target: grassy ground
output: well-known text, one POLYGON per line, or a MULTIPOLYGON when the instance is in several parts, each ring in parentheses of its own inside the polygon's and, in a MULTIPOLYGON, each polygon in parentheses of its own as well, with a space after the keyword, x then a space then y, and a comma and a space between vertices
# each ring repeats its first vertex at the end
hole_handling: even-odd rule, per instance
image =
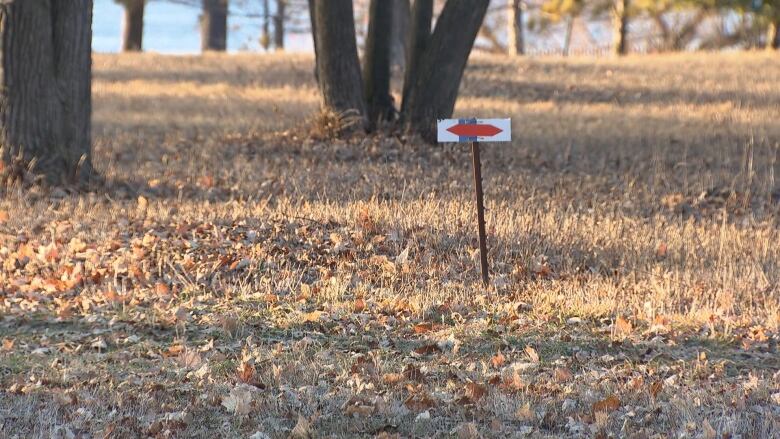
POLYGON ((10 189, 0 201, 0 431, 1 437, 449 437, 777 437, 780 431, 780 356, 776 350, 780 317, 780 186, 776 180, 780 130, 780 58, 763 54, 647 56, 623 60, 474 58, 464 81, 458 115, 512 116, 515 142, 486 146, 483 153, 493 285, 485 290, 479 282, 469 156, 464 146, 429 147, 394 136, 329 141, 311 135, 307 121, 315 116, 318 99, 307 56, 97 56, 95 60, 94 119, 96 165, 112 183, 105 191, 89 194, 10 189))

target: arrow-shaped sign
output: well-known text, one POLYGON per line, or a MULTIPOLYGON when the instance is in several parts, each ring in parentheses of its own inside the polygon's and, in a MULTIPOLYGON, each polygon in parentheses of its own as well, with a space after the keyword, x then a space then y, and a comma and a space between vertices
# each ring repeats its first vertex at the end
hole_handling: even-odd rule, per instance
POLYGON ((486 124, 458 124, 447 129, 447 131, 459 136, 467 136, 472 137, 476 136, 487 137, 485 136, 491 137, 503 131, 494 125, 486 124))
POLYGON ((506 142, 511 141, 511 123, 510 119, 473 119, 443 119, 438 121, 438 132, 437 138, 438 142, 506 142))

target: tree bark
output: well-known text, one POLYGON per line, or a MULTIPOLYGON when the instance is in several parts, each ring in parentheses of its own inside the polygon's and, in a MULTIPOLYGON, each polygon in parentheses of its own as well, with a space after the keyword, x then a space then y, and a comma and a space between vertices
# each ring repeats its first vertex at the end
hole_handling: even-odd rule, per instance
POLYGON ((404 116, 407 130, 420 134, 426 141, 435 142, 435 127, 437 119, 450 117, 453 112, 460 84, 473 44, 481 26, 489 4, 489 0, 448 0, 439 17, 413 79, 413 84, 408 96, 409 104, 406 108, 407 112, 404 116))
POLYGON ((4 165, 16 165, 15 158, 21 158, 21 163, 32 164, 34 172, 43 174, 48 182, 53 184, 70 183, 88 180, 93 174, 91 159, 91 36, 92 0, 25 0, 0 4, 0 38, 2 42, 0 80, 0 141, 2 151, 0 157, 4 165))
POLYGON ((227 28, 228 0, 203 0, 202 6, 203 6, 202 14, 200 18, 201 24, 201 47, 203 52, 210 51, 225 51, 227 46, 227 28))
POLYGON ((508 41, 507 50, 509 55, 512 56, 523 55, 525 51, 523 16, 523 7, 522 0, 508 0, 507 19, 508 41))
POLYGON ((391 46, 392 45, 394 1, 386 0, 371 0, 369 8, 369 22, 364 57, 364 67, 363 71, 364 89, 368 109, 369 128, 373 128, 374 124, 378 121, 392 120, 395 110, 390 92, 391 46))
POLYGON ((415 0, 412 11, 411 26, 411 32, 409 38, 409 49, 407 55, 407 59, 402 96, 402 108, 401 113, 402 119, 408 111, 409 98, 417 73, 418 67, 421 62, 431 36, 431 29, 433 14, 433 0, 415 0))
POLYGON ((353 9, 351 0, 313 0, 313 20, 317 76, 323 99, 323 107, 344 116, 357 116, 360 120, 360 125, 365 128, 365 106, 355 33, 353 9))
POLYGON ((280 51, 284 50, 285 24, 285 17, 287 0, 277 0, 276 13, 274 17, 274 42, 275 50, 280 51))
POLYGON ((626 55, 628 52, 628 40, 627 42, 629 20, 628 13, 628 9, 630 5, 630 0, 615 0, 613 23, 614 29, 613 28, 614 39, 613 50, 615 55, 622 56, 626 55))
POLYGON ((123 0, 124 12, 122 50, 125 52, 135 52, 142 51, 143 41, 144 14, 145 4, 145 0, 123 0))

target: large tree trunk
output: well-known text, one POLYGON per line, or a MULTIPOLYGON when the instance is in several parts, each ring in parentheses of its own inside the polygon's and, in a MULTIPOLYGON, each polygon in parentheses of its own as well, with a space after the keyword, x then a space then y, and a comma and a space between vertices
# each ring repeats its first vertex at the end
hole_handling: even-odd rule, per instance
POLYGON ((627 42, 629 18, 628 13, 628 9, 630 5, 630 0, 615 0, 615 4, 613 14, 613 50, 615 55, 622 56, 628 54, 628 42, 627 42))
POLYGON ((365 106, 360 67, 357 49, 352 0, 313 0, 313 21, 317 76, 323 99, 324 108, 335 112, 343 116, 358 116, 361 120, 360 125, 365 127, 365 106))
POLYGON ((364 91, 368 108, 369 127, 373 127, 377 121, 384 121, 393 119, 395 110, 390 92, 391 44, 392 45, 394 0, 371 0, 369 11, 369 23, 364 56, 364 91))
POLYGON ((437 21, 435 29, 428 42, 425 52, 421 58, 408 96, 409 104, 406 108, 407 112, 404 116, 407 129, 420 134, 424 139, 431 142, 435 142, 435 126, 437 119, 450 117, 453 112, 462 76, 475 40, 481 26, 489 4, 489 0, 448 0, 445 5, 437 21))
POLYGON ((277 0, 276 13, 274 17, 274 45, 276 50, 279 51, 284 50, 285 24, 285 20, 286 8, 287 0, 277 0))
POLYGON ((123 0, 124 12, 122 49, 125 52, 133 52, 142 51, 144 19, 145 0, 123 0))
POLYGON ((777 21, 771 21, 768 28, 766 48, 769 50, 776 50, 780 49, 780 23, 777 21))
POLYGON ((409 46, 407 57, 402 96, 402 108, 401 113, 402 119, 408 111, 409 95, 416 78, 418 67, 426 50, 431 34, 431 29, 433 14, 433 0, 415 0, 412 11, 411 26, 411 32, 409 38, 409 46))
POLYGON ((227 46, 227 30, 228 0, 203 0, 203 10, 200 18, 201 24, 201 45, 202 51, 225 51, 227 46))
POLYGON ((510 56, 523 55, 525 51, 523 16, 523 7, 522 0, 508 0, 507 17, 508 42, 507 47, 507 51, 510 56))
POLYGON ((0 4, 0 34, 1 46, 0 95, 0 142, 3 167, 13 168, 18 157, 20 163, 34 163, 34 172, 43 173, 49 183, 56 184, 88 180, 93 172, 90 156, 91 150, 91 36, 92 0, 24 0, 0 4))

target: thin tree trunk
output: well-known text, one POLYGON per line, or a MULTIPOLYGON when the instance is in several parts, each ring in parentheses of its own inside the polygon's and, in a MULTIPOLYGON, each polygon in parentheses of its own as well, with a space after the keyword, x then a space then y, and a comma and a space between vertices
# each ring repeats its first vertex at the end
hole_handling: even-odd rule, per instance
POLYGON ((263 0, 263 14, 262 31, 260 39, 260 43, 264 50, 268 51, 270 44, 270 11, 269 0, 263 0))
POLYGON ((2 41, 0 79, 0 141, 2 148, 0 158, 4 164, 14 164, 14 157, 21 157, 21 163, 34 163, 34 172, 43 173, 48 182, 55 184, 88 180, 93 172, 90 156, 91 150, 91 37, 92 0, 53 1, 49 0, 25 0, 0 4, 0 39, 2 41))
POLYGON ((314 0, 313 17, 314 39, 316 55, 317 76, 325 108, 344 116, 354 115, 361 119, 359 125, 365 128, 365 106, 360 67, 357 49, 352 0, 314 0))
POLYGON ((203 0, 203 9, 201 17, 201 45, 202 51, 225 51, 227 46, 227 28, 228 0, 203 0))
POLYGON ((285 25, 285 21, 286 7, 287 0, 277 0, 276 13, 274 17, 274 45, 276 50, 279 51, 284 50, 285 25))
POLYGON ((430 143, 435 141, 435 126, 437 119, 450 117, 453 112, 460 84, 473 44, 481 26, 489 4, 489 0, 450 0, 446 2, 418 66, 408 98, 409 102, 404 119, 408 130, 419 134, 430 143))
POLYGON ((368 108, 369 127, 372 128, 377 121, 392 120, 395 110, 390 92, 390 76, 391 50, 393 27, 393 1, 385 0, 371 0, 369 8, 369 23, 364 56, 364 67, 363 71, 364 91, 368 108))
POLYGON ((512 56, 523 55, 525 52, 524 31, 523 18, 523 7, 522 0, 508 0, 507 17, 508 42, 507 49, 509 55, 512 56))
POLYGON ((568 57, 570 53, 571 44, 573 35, 573 31, 575 22, 575 17, 571 16, 567 20, 566 27, 566 31, 564 40, 563 51, 563 56, 568 57))
POLYGON ((123 2, 124 8, 123 35, 122 48, 123 52, 133 52, 142 51, 143 41, 144 14, 145 4, 145 0, 126 0, 123 2))
POLYGON ((613 20, 614 30, 613 28, 614 39, 613 50, 615 55, 622 56, 628 54, 628 40, 627 42, 629 20, 628 13, 628 9, 630 5, 630 0, 615 0, 614 15, 613 20))
POLYGON ((411 31, 409 39, 409 49, 407 55, 407 59, 402 96, 402 108, 401 113, 402 119, 408 111, 408 106, 409 96, 417 76, 418 67, 421 62, 431 36, 431 29, 433 14, 433 0, 415 0, 412 11, 411 27, 411 31))

